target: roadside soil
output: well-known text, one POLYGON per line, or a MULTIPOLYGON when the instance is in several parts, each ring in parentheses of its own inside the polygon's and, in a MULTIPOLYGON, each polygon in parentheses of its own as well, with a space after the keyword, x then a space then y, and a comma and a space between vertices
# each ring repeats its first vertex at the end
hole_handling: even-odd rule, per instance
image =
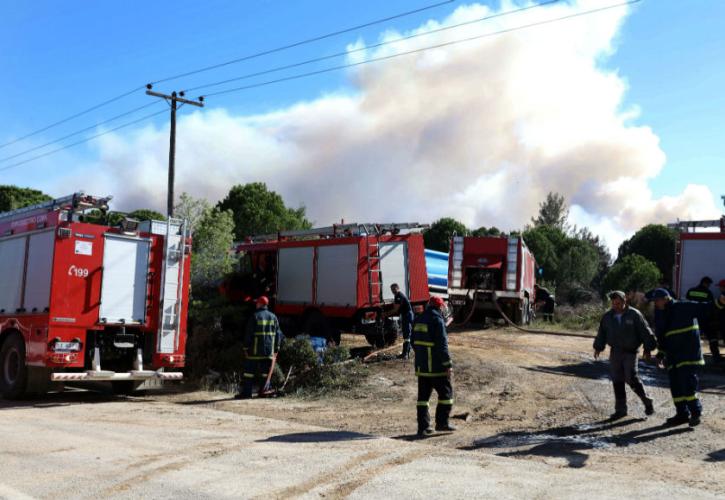
MULTIPOLYGON (((522 333, 512 329, 499 327, 482 330, 453 331, 450 335, 450 346, 455 365, 454 386, 456 402, 453 411, 456 432, 436 435, 426 440, 427 445, 478 454, 495 455, 544 463, 550 466, 604 472, 633 481, 671 483, 725 496, 725 372, 707 368, 701 382, 701 397, 704 407, 703 423, 695 429, 685 426, 666 428, 662 422, 674 413, 665 373, 640 360, 640 374, 655 402, 656 414, 646 419, 641 403, 628 388, 629 416, 616 422, 609 421, 608 416, 613 410, 613 393, 608 377, 608 362, 592 360, 591 339, 522 333)), ((333 429, 410 441, 414 440, 416 388, 412 362, 395 359, 395 350, 368 364, 369 377, 354 390, 322 397, 295 396, 237 401, 227 393, 199 391, 158 396, 171 403, 200 405, 226 412, 272 418, 333 429)), ((345 335, 342 343, 364 350, 360 337, 345 335)))

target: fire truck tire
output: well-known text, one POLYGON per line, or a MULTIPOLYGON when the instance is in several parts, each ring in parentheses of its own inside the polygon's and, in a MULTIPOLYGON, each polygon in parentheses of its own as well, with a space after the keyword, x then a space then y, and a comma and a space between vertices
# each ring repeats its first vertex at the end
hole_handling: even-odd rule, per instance
POLYGON ((375 348, 381 348, 385 347, 385 337, 377 334, 365 334, 365 338, 370 345, 375 348))
POLYGON ((113 394, 118 395, 129 395, 133 394, 138 387, 142 384, 142 382, 131 380, 123 380, 121 381, 115 381, 111 383, 113 394))
POLYGON ((309 312, 305 320, 303 330, 304 334, 313 337, 321 337, 333 341, 334 332, 327 318, 319 311, 314 310, 309 312))
POLYGON ((28 381, 28 370, 25 360, 26 352, 24 338, 18 333, 11 333, 5 340, 0 349, 0 394, 7 399, 17 399, 21 397, 25 394, 28 381))

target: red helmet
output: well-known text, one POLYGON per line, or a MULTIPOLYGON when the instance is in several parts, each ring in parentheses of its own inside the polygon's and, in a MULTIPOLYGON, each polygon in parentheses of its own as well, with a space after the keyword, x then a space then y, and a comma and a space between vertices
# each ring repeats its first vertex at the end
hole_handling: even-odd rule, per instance
POLYGON ((725 279, 723 279, 719 281, 718 284, 719 287, 725 287, 725 279))
POLYGON ((429 305, 433 307, 440 308, 444 307, 445 304, 443 299, 441 297, 437 296, 431 296, 429 300, 429 305))
POLYGON ((257 307, 261 307, 266 306, 269 304, 269 299, 265 296, 260 296, 256 301, 256 303, 257 307))

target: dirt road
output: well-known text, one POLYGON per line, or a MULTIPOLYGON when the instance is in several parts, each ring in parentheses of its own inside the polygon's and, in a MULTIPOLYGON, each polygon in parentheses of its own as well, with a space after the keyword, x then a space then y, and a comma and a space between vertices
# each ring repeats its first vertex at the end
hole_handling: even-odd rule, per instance
POLYGON ((717 498, 725 496, 725 424, 722 417, 725 406, 725 376, 707 375, 704 382, 705 419, 701 427, 668 429, 659 426, 671 409, 662 375, 651 369, 645 370, 646 379, 658 401, 656 417, 645 420, 638 404, 631 402, 632 417, 614 424, 603 421, 611 410, 611 388, 606 378, 606 364, 590 362, 589 340, 521 335, 499 331, 483 331, 452 336, 451 343, 456 366, 457 403, 453 414, 469 417, 458 420, 459 432, 413 442, 415 387, 410 364, 395 360, 372 364, 370 378, 360 388, 343 396, 311 400, 294 397, 236 402, 226 394, 201 392, 160 394, 118 399, 91 392, 52 393, 42 400, 17 403, 0 401, 0 498, 100 497, 207 498, 299 497, 418 498, 442 495, 452 498, 606 498, 648 495, 688 498, 717 498))

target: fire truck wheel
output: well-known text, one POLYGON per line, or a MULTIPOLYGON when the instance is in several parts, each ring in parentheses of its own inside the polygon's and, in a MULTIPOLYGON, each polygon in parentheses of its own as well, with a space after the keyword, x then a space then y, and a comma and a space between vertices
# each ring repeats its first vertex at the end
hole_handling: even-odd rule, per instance
POLYGON ((328 340, 333 340, 332 337, 333 332, 328 320, 320 311, 310 311, 308 314, 303 326, 304 334, 313 337, 322 337, 328 340))
POLYGON ((25 343, 22 337, 19 333, 11 333, 5 340, 0 351, 0 394, 7 399, 15 399, 24 395, 26 388, 28 375, 25 360, 25 343))

